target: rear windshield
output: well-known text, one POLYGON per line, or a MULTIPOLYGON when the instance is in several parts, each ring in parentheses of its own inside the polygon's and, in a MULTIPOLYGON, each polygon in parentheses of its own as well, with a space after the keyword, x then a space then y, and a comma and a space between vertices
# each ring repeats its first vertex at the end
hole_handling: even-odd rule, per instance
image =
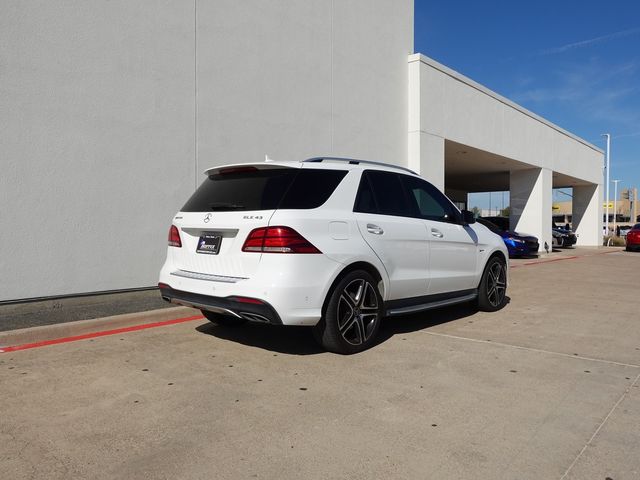
POLYGON ((305 169, 292 168, 258 169, 248 167, 211 175, 205 180, 183 207, 182 212, 227 211, 246 211, 284 209, 310 209, 319 207, 327 201, 347 172, 343 170, 305 169))

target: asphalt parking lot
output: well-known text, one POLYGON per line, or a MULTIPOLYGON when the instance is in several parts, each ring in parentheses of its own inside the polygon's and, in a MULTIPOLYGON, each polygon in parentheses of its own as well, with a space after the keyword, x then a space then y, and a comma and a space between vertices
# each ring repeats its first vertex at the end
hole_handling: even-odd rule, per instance
POLYGON ((0 354, 0 462, 3 478, 67 479, 71 478, 272 479, 384 478, 421 479, 640 479, 640 314, 638 310, 640 255, 611 249, 575 249, 546 259, 513 261, 510 273, 509 304, 498 313, 480 313, 465 305, 385 322, 380 343, 375 348, 355 356, 340 356, 319 351, 307 329, 251 325, 234 330, 220 328, 198 318, 171 325, 0 354))

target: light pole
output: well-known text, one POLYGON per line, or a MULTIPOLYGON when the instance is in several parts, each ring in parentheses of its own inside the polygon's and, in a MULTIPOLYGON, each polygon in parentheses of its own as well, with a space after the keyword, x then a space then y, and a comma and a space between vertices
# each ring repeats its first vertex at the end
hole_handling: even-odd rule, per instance
POLYGON ((636 214, 635 216, 636 205, 635 203, 637 195, 634 195, 637 191, 630 186, 628 187, 629 197, 629 222, 632 224, 636 223, 636 214))
POLYGON ((613 180, 614 186, 614 198, 613 219, 613 230, 614 234, 617 232, 616 227, 617 220, 616 216, 617 208, 617 184, 621 181, 619 180, 613 180))
POLYGON ((601 135, 606 137, 606 172, 605 195, 606 199, 605 208, 605 229, 606 235, 609 235, 609 188, 610 154, 610 135, 609 133, 601 135))

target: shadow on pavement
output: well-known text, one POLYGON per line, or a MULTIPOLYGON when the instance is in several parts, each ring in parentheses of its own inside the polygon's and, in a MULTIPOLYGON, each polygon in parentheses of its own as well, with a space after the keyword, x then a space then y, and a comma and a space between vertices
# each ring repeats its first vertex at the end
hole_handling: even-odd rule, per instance
POLYGON ((198 332, 245 345, 264 349, 270 351, 294 355, 309 355, 323 353, 323 349, 315 343, 311 328, 294 326, 277 326, 248 323, 237 327, 220 326, 208 323, 195 327, 198 332))
POLYGON ((395 335, 405 334, 424 330, 434 326, 469 317, 475 315, 478 311, 477 307, 471 303, 466 303, 443 308, 430 310, 416 314, 385 319, 378 333, 378 340, 377 344, 381 344, 395 335))
MULTIPOLYGON (((198 332, 241 344, 275 352, 294 355, 312 355, 326 352, 314 341, 311 327, 281 326, 276 326, 248 323, 238 327, 216 326, 212 322, 195 327, 198 332)), ((388 318, 384 320, 378 333, 378 339, 374 347, 383 343, 398 334, 405 334, 422 330, 438 325, 472 316, 479 312, 474 304, 461 304, 454 306, 432 310, 417 314, 400 317, 388 318)))

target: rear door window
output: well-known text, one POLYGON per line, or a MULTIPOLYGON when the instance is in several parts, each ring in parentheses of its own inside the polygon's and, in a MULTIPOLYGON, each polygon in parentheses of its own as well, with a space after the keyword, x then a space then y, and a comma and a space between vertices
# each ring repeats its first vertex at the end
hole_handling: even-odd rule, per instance
POLYGON ((365 170, 362 175, 355 206, 353 211, 364 213, 373 213, 385 215, 390 215, 412 217, 414 213, 406 196, 400 179, 398 174, 390 172, 371 170, 365 170))
POLYGON ((340 170, 282 168, 258 169, 251 167, 239 167, 210 175, 200 186, 180 211, 187 212, 228 211, 247 211, 283 209, 306 209, 317 208, 326 202, 348 171, 340 170))
POLYGON ((316 208, 324 204, 335 190, 347 173, 347 170, 332 170, 306 169, 302 168, 298 173, 277 208, 280 209, 311 209, 316 208))

